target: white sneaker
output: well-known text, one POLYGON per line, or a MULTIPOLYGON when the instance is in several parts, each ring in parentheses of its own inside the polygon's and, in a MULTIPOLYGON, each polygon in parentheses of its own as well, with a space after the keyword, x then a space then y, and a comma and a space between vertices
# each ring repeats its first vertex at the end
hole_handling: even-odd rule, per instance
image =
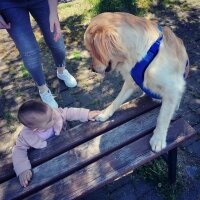
POLYGON ((43 93, 41 93, 39 92, 41 98, 43 102, 47 104, 51 107, 54 108, 58 108, 58 105, 53 96, 50 90, 47 91, 43 93))
POLYGON ((57 73, 57 77, 65 82, 65 85, 68 87, 73 87, 77 86, 77 82, 75 78, 68 72, 69 71, 65 69, 62 74, 58 73, 58 70, 57 73))

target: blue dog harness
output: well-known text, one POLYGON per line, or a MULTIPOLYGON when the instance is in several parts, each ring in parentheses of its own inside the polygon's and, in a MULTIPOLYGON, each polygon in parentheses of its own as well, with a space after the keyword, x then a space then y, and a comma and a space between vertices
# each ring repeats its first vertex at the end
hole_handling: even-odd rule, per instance
POLYGON ((144 58, 142 58, 142 60, 136 63, 134 67, 132 68, 130 73, 132 77, 138 86, 149 96, 156 99, 161 99, 161 96, 153 92, 149 89, 143 86, 144 78, 144 74, 147 68, 152 61, 155 57, 157 54, 159 50, 160 44, 162 40, 163 36, 162 31, 162 29, 159 25, 158 28, 160 30, 161 34, 158 39, 154 42, 147 52, 144 58))

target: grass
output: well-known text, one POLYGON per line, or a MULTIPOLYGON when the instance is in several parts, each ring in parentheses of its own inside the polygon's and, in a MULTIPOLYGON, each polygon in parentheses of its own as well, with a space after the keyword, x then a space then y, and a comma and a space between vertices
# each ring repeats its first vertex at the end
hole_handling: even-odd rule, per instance
POLYGON ((16 117, 8 111, 5 111, 3 115, 4 119, 7 121, 7 125, 11 133, 16 132, 14 131, 18 128, 17 127, 13 125, 16 124, 13 122, 16 122, 16 117))
POLYGON ((77 50, 74 50, 72 53, 72 58, 70 59, 79 60, 81 59, 81 52, 77 50))
POLYGON ((3 94, 3 91, 0 87, 0 96, 4 95, 3 94))
POLYGON ((4 115, 4 119, 7 120, 8 123, 10 123, 15 119, 10 112, 5 112, 4 115))
POLYGON ((152 4, 152 0, 86 0, 92 5, 92 9, 89 11, 91 12, 93 16, 103 12, 128 12, 137 15, 143 15, 148 12, 152 4))
POLYGON ((18 97, 22 96, 22 94, 21 90, 17 88, 15 94, 16 97, 18 97))
POLYGON ((20 64, 20 70, 22 74, 23 78, 29 78, 30 76, 29 72, 27 70, 24 65, 23 63, 21 66, 20 64))
POLYGON ((70 19, 76 16, 83 16, 82 20, 81 18, 81 23, 88 23, 88 20, 87 22, 85 21, 88 15, 88 13, 92 6, 87 0, 76 0, 76 1, 60 4, 59 4, 58 8, 59 14, 59 18, 62 24, 63 23, 68 22, 65 24, 66 28, 69 26, 68 19, 70 19))
POLYGON ((183 176, 180 169, 180 166, 178 166, 177 171, 177 180, 175 184, 171 185, 168 181, 168 174, 167 165, 164 160, 160 158, 153 161, 149 164, 137 170, 136 173, 137 173, 145 178, 143 179, 149 180, 154 184, 156 188, 159 192, 163 196, 165 200, 176 200, 176 198, 178 195, 183 189, 186 184, 186 181, 183 176))

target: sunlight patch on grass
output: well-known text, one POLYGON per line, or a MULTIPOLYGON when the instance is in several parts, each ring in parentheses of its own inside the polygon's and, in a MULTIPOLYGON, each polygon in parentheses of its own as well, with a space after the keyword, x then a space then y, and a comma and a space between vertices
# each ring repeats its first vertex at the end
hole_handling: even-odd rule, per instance
POLYGON ((29 73, 23 64, 20 66, 20 70, 22 74, 23 78, 27 78, 30 77, 29 73))
POLYGON ((81 58, 81 52, 77 50, 73 50, 75 51, 72 51, 71 56, 70 54, 68 58, 71 59, 76 60, 80 60, 81 58))
POLYGON ((61 22, 66 20, 67 18, 75 16, 82 16, 80 15, 86 16, 82 18, 81 21, 82 24, 87 24, 88 22, 87 18, 88 14, 88 12, 91 8, 92 7, 90 3, 85 0, 77 0, 75 1, 74 1, 66 3, 62 3, 58 5, 58 8, 59 18, 61 22))

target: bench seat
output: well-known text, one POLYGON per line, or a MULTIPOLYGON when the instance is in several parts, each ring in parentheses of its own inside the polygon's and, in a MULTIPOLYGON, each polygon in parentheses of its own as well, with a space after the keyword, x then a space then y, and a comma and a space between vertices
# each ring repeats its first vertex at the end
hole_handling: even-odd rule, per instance
POLYGON ((159 105, 146 98, 144 97, 124 104, 121 109, 111 119, 106 122, 91 122, 85 123, 64 132, 58 138, 49 140, 47 148, 40 150, 34 150, 30 152, 30 159, 32 163, 34 177, 27 188, 22 188, 19 183, 16 177, 10 175, 13 170, 7 170, 7 176, 2 177, 4 179, 0 185, 0 199, 50 199, 76 199, 108 183, 162 155, 168 153, 170 176, 175 177, 175 168, 170 166, 176 165, 176 148, 183 142, 195 136, 195 130, 185 121, 181 118, 176 119, 172 122, 168 131, 167 142, 167 147, 159 153, 152 152, 149 143, 153 130, 156 125, 156 121, 159 111, 159 105))

